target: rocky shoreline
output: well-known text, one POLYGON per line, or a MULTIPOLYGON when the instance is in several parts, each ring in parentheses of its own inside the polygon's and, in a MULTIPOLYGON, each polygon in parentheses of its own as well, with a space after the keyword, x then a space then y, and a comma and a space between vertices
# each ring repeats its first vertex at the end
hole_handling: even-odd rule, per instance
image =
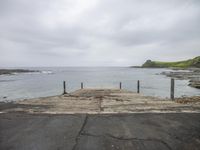
POLYGON ((180 80, 189 80, 189 84, 188 85, 192 87, 200 89, 200 69, 198 68, 189 68, 191 69, 183 70, 179 70, 175 69, 172 71, 166 71, 161 73, 162 75, 166 75, 168 77, 174 78, 180 80))
POLYGON ((22 69, 0 69, 0 75, 11 75, 17 73, 23 73, 36 72, 40 72, 38 70, 34 70, 22 69))

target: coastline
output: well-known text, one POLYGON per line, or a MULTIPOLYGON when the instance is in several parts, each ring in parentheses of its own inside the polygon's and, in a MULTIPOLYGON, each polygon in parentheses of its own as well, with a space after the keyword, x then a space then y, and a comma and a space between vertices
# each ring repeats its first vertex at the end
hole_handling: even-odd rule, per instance
POLYGON ((188 86, 195 88, 200 89, 200 69, 198 68, 187 68, 189 69, 184 69, 185 71, 177 69, 170 71, 165 71, 160 74, 163 75, 164 75, 168 77, 177 79, 178 80, 187 80, 189 81, 188 86))
MULTIPOLYGON (((0 76, 0 82, 3 87, 1 91, 0 97, 1 101, 16 101, 22 99, 36 98, 44 96, 60 94, 62 91, 62 83, 64 79, 71 84, 67 84, 67 90, 71 92, 72 91, 79 88, 82 81, 86 87, 104 87, 108 86, 113 87, 118 87, 119 83, 116 82, 122 81, 123 87, 128 89, 132 91, 135 91, 136 84, 135 84, 138 79, 140 79, 142 87, 140 91, 146 95, 153 96, 157 96, 162 98, 169 97, 169 88, 163 85, 164 82, 170 86, 170 78, 164 77, 166 76, 159 73, 166 71, 171 71, 168 69, 157 69, 153 70, 149 69, 130 69, 132 68, 124 69, 114 69, 113 71, 109 68, 104 70, 102 69, 95 69, 99 75, 95 73, 91 72, 91 79, 89 79, 85 73, 85 70, 87 71, 91 69, 82 69, 80 73, 84 75, 78 75, 73 71, 79 71, 79 69, 68 69, 61 71, 56 71, 57 68, 42 68, 38 69, 42 72, 39 73, 21 73, 14 75, 5 75, 0 76), (44 72, 41 70, 48 70, 48 69, 54 73, 50 75, 44 72), (80 81, 73 80, 74 75, 79 79, 80 77, 80 81), (96 83, 92 84, 86 82, 90 80, 96 83), (126 74, 119 74, 125 69, 126 74), (151 77, 155 78, 151 82, 147 81, 152 78, 151 77), (21 88, 24 92, 24 94, 20 94, 21 88), (33 90, 27 90, 30 89, 36 89, 34 94, 33 90), (101 83, 99 83, 99 80, 105 80, 101 83), (130 82, 127 82, 126 79, 130 79, 130 82), (68 70, 73 73, 68 74, 68 70), (92 79, 97 77, 98 77, 98 76, 102 78, 92 79), (164 81, 162 82, 157 82, 157 80, 164 81), (139 76, 142 73, 144 77, 139 76), (42 82, 41 87, 39 83, 39 82, 42 82), (41 79, 38 83, 37 79, 41 79), (116 83, 112 84, 114 80, 116 83), (70 88, 75 86, 77 88, 70 88), (165 90, 166 92, 160 93, 165 90), (44 80, 49 82, 43 82, 44 80), (19 87, 18 89, 13 87, 19 87), (115 76, 116 72, 118 74, 115 76), (54 87, 59 84, 59 86, 54 87), (125 75, 128 74, 128 76, 125 75)), ((188 83, 187 79, 183 79, 187 81, 177 81, 177 83, 180 83, 185 86, 178 86, 181 84, 176 84, 176 88, 180 90, 175 93, 177 97, 181 97, 183 95, 193 96, 194 95, 199 95, 197 88, 187 88, 188 83)), ((173 72, 182 72, 182 70, 176 70, 173 72)), ((28 68, 29 69, 37 70, 38 68, 28 68)))
POLYGON ((179 80, 189 80, 188 86, 195 88, 200 89, 200 68, 187 68, 171 67, 151 67, 135 66, 130 66, 130 68, 134 68, 147 69, 170 69, 173 71, 165 71, 160 74, 161 75, 165 75, 165 76, 179 80))
POLYGON ((0 69, 0 75, 12 75, 16 73, 24 73, 37 72, 41 72, 37 70, 21 69, 0 69))

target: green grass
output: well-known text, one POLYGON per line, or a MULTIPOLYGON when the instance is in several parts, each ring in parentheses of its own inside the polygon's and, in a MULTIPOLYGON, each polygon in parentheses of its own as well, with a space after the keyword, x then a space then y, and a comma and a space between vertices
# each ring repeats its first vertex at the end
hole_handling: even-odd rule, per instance
POLYGON ((185 68, 196 67, 200 68, 200 56, 197 56, 199 57, 195 57, 194 59, 191 59, 183 61, 171 62, 167 62, 155 61, 147 60, 142 66, 142 67, 147 68, 167 68, 171 67, 178 68, 185 68))

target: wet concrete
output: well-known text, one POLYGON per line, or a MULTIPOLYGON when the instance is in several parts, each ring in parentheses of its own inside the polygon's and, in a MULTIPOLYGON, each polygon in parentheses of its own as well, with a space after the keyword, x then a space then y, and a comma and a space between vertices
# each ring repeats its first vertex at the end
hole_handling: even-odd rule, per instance
POLYGON ((68 115, 37 114, 15 113, 8 113, 4 114, 0 114, 0 149, 3 150, 79 150, 135 150, 189 150, 199 150, 200 144, 200 113, 151 113, 119 114, 105 114, 97 115, 99 114, 91 115, 80 114, 68 115))

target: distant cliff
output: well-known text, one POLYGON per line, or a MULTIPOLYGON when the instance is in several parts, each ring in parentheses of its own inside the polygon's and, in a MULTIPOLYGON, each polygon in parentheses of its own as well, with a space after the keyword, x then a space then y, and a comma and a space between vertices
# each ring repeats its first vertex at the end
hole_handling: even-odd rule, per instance
POLYGON ((193 67, 200 68, 200 56, 196 57, 195 58, 183 61, 171 62, 166 62, 154 61, 148 60, 140 67, 145 68, 167 68, 171 67, 178 68, 189 68, 193 67))

